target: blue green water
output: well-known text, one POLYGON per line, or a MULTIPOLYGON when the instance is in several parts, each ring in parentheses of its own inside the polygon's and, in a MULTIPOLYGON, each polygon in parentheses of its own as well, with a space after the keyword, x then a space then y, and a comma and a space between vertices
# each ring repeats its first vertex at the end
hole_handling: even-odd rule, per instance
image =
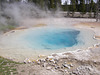
POLYGON ((52 29, 48 28, 50 29, 44 29, 32 30, 27 33, 24 37, 24 41, 25 39, 26 43, 29 43, 26 45, 30 48, 37 49, 42 50, 40 49, 45 49, 49 50, 58 49, 69 47, 71 47, 78 44, 78 42, 77 38, 80 32, 80 31, 72 29, 59 29, 61 28, 57 29, 51 28, 52 29))

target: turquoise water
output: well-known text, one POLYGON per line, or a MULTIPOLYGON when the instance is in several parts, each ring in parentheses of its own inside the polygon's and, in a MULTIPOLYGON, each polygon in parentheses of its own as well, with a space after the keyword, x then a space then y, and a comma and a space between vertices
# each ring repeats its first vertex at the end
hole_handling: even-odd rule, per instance
POLYGON ((24 34, 24 41, 25 39, 26 43, 29 43, 26 45, 30 48, 37 49, 41 50, 39 49, 45 49, 49 50, 58 49, 69 47, 71 47, 78 44, 77 38, 80 33, 80 31, 72 29, 63 29, 57 28, 59 29, 50 28, 49 29, 45 29, 33 30, 29 31, 25 36, 24 34))

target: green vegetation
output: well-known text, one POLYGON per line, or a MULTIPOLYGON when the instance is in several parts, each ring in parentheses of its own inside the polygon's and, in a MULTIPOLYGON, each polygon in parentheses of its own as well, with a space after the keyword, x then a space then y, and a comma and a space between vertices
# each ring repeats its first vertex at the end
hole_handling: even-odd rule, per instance
POLYGON ((12 75, 10 74, 15 75, 17 74, 17 71, 16 66, 22 63, 15 62, 11 60, 6 59, 2 57, 0 57, 0 75, 12 75))
MULTIPOLYGON (((82 16, 82 18, 84 14, 88 12, 90 13, 90 17, 91 17, 91 13, 94 13, 94 18, 96 14, 96 7, 97 3, 96 3, 92 0, 85 0, 87 1, 83 0, 69 0, 71 1, 70 4, 71 2, 70 6, 68 3, 67 5, 67 0, 64 5, 61 5, 61 0, 28 0, 28 2, 33 3, 38 6, 40 6, 40 8, 45 10, 45 11, 49 10, 54 12, 55 11, 58 9, 59 6, 61 10, 62 8, 63 11, 67 11, 68 13, 67 14, 68 16, 69 12, 72 12, 72 17, 74 17, 74 12, 80 12, 80 13, 82 16)), ((3 2, 7 2, 7 0, 0 0, 0 6, 2 10, 2 4, 3 2)), ((9 3, 21 1, 22 0, 9 0, 9 3)))
POLYGON ((76 10, 76 1, 75 0, 71 0, 72 4, 71 2, 72 6, 72 17, 74 17, 74 13, 76 10))
POLYGON ((6 32, 10 30, 12 30, 16 28, 16 26, 12 25, 4 25, 0 24, 0 31, 2 32, 6 32))
POLYGON ((67 0, 63 6, 62 4, 62 9, 63 11, 67 11, 68 12, 67 15, 69 15, 69 12, 72 12, 72 17, 76 17, 74 16, 74 12, 80 12, 81 16, 79 17, 83 17, 85 15, 83 14, 89 13, 89 17, 93 17, 93 16, 90 15, 93 13, 94 13, 94 18, 96 17, 96 9, 97 11, 96 7, 97 3, 96 3, 92 0, 86 0, 86 3, 85 0, 71 0, 71 4, 67 4, 67 0))
POLYGON ((94 15, 96 13, 95 2, 94 4, 93 0, 91 0, 90 5, 90 12, 89 10, 90 14, 90 18, 91 17, 91 13, 94 12, 94 15))
POLYGON ((80 4, 80 12, 83 18, 83 16, 86 12, 85 9, 85 1, 83 0, 79 0, 81 1, 80 4))
MULTIPOLYGON (((5 22, 5 23, 0 22, 0 32, 7 32, 7 31, 15 29, 17 26, 18 28, 18 24, 17 24, 12 20, 10 18, 6 18, 6 16, 4 16, 6 21, 5 22)), ((1 16, 0 16, 1 18, 3 17, 1 16)))

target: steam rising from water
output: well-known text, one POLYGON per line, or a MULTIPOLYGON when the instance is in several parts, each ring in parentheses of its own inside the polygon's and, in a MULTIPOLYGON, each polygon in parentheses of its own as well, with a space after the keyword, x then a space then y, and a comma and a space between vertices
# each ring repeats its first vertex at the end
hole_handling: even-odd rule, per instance
POLYGON ((35 23, 34 19, 39 18, 46 18, 57 17, 61 16, 58 11, 55 11, 52 15, 52 12, 51 11, 47 11, 43 10, 35 5, 36 4, 24 3, 14 3, 10 4, 6 3, 7 4, 3 4, 3 11, 0 11, 0 24, 5 25, 11 24, 14 25, 14 24, 17 25, 22 25, 20 26, 25 25, 27 24, 25 23, 30 24, 26 26, 34 25, 35 23), (32 21, 34 22, 29 22, 32 21))
MULTIPOLYGON (((55 11, 51 11, 43 9, 41 7, 34 5, 36 4, 28 3, 9 3, 11 4, 5 3, 4 5, 3 3, 3 7, 2 9, 4 10, 0 11, 0 30, 4 30, 4 27, 7 26, 9 27, 10 24, 10 28, 11 30, 11 26, 17 27, 20 26, 31 27, 35 25, 38 25, 39 24, 52 26, 57 25, 71 25, 73 23, 74 25, 76 21, 77 23, 77 20, 73 19, 75 20, 70 19, 69 21, 69 19, 65 19, 63 16, 63 14, 61 14, 61 12, 59 8, 55 11), (61 18, 58 18, 59 17, 61 18)), ((83 21, 85 20, 80 20, 83 21)), ((85 21, 87 21, 86 19, 85 21)))

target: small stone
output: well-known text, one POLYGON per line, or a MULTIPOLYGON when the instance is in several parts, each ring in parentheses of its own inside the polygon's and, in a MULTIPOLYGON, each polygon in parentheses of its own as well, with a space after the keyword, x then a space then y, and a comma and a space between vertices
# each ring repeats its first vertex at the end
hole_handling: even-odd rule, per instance
POLYGON ((28 59, 28 63, 31 63, 30 59, 29 61, 28 59))
POLYGON ((53 64, 51 66, 55 67, 57 65, 53 64))
POLYGON ((45 55, 41 55, 37 56, 40 58, 47 57, 45 55))
POLYGON ((70 69, 70 68, 71 67, 66 64, 62 64, 64 67, 70 69))
POLYGON ((68 69, 67 71, 66 69, 64 70, 67 75, 69 75, 68 69))
POLYGON ((58 66, 56 66, 55 69, 60 69, 60 67, 58 66))
POLYGON ((36 60, 32 60, 33 63, 37 63, 37 61, 36 60))
POLYGON ((67 62, 64 62, 64 64, 67 64, 67 62))
POLYGON ((49 70, 53 69, 49 66, 45 69, 49 70))
POLYGON ((41 62, 39 61, 37 61, 37 63, 39 66, 41 62))
POLYGON ((65 72, 63 71, 65 70, 61 69, 58 71, 65 72))
POLYGON ((26 62, 24 60, 24 64, 26 64, 26 62))
POLYGON ((73 71, 72 74, 77 74, 77 72, 75 71, 73 71))
POLYGON ((47 63, 45 63, 41 66, 44 67, 48 66, 47 65, 47 63))
POLYGON ((61 70, 62 69, 65 67, 61 66, 61 70))
POLYGON ((45 59, 41 59, 41 62, 45 62, 46 60, 45 59))
POLYGON ((54 55, 54 57, 58 55, 56 54, 52 54, 53 57, 54 55))
POLYGON ((50 63, 51 62, 55 61, 53 59, 49 59, 50 63))
POLYGON ((53 59, 49 59, 49 61, 55 63, 53 64, 57 64, 57 62, 53 59))
POLYGON ((31 63, 30 59, 26 58, 24 61, 25 65, 27 63, 31 63))
POLYGON ((73 64, 69 64, 70 67, 73 67, 73 64))
POLYGON ((10 75, 13 75, 13 73, 12 71, 10 75))
POLYGON ((60 60, 57 59, 53 59, 57 62, 60 60))
POLYGON ((37 61, 37 63, 39 66, 41 62, 39 61, 37 61))

